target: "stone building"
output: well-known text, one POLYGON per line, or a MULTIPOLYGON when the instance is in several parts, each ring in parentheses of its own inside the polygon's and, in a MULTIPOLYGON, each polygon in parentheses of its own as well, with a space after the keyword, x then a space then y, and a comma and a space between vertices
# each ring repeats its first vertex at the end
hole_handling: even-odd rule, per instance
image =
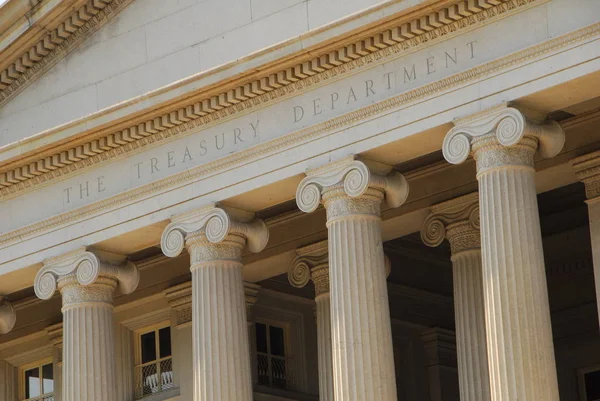
POLYGON ((0 401, 251 401, 541 401, 600 401, 600 341, 597 300, 600 289, 600 57, 600 0, 17 0, 0 5, 0 401))

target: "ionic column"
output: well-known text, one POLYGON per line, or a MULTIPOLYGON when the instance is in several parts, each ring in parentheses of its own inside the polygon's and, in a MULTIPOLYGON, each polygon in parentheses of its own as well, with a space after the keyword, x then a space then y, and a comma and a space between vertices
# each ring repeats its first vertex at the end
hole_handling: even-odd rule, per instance
POLYGON ((11 331, 14 326, 16 322, 16 313, 14 308, 11 303, 2 296, 0 296, 0 334, 6 334, 11 331))
POLYGON ((431 213, 426 219, 421 232, 421 238, 427 246, 438 246, 445 238, 449 240, 451 247, 453 270, 454 302, 460 397, 460 401, 490 401, 489 377, 484 306, 481 247, 479 227, 478 193, 473 193, 431 207, 431 213))
POLYGON ((54 401, 62 401, 62 385, 63 381, 62 377, 63 363, 63 322, 46 328, 46 331, 50 340, 53 345, 53 366, 54 388, 54 401))
POLYGON ((113 316, 113 292, 118 287, 122 293, 131 293, 137 286, 139 275, 137 268, 131 263, 125 264, 122 257, 117 258, 113 255, 94 253, 83 248, 59 257, 46 260, 35 278, 34 289, 37 296, 42 299, 50 299, 58 287, 63 299, 63 370, 62 397, 63 401, 117 401, 117 390, 115 372, 115 354, 113 316))
POLYGON ((309 172, 298 188, 296 198, 299 207, 302 211, 311 212, 317 208, 322 198, 327 214, 329 254, 334 394, 335 400, 354 401, 397 401, 390 317, 387 290, 386 275, 381 233, 380 205, 384 197, 391 208, 402 204, 408 195, 408 186, 403 176, 395 173, 386 175, 391 169, 380 165, 369 168, 364 162, 348 158, 309 172))
POLYGON ((451 163, 460 163, 468 157, 471 150, 476 161, 479 192, 486 328, 492 400, 547 401, 558 401, 559 397, 540 227, 535 184, 534 155, 537 149, 542 157, 552 157, 560 151, 564 143, 564 133, 558 123, 533 124, 518 109, 503 106, 457 121, 455 127, 446 136, 443 146, 444 157, 451 163))
POLYGON ((596 151, 571 160, 571 162, 577 173, 578 178, 584 183, 587 197, 588 213, 592 251, 594 275, 598 313, 600 322, 600 151, 596 151))
POLYGON ((174 217, 163 233, 161 240, 161 247, 166 256, 173 257, 179 255, 185 246, 190 254, 192 278, 192 302, 194 401, 252 401, 252 394, 246 311, 242 275, 242 250, 246 244, 251 252, 260 252, 268 241, 268 230, 262 220, 251 220, 251 215, 238 213, 235 219, 232 211, 210 206, 174 217))
POLYGON ((246 306, 246 311, 248 330, 251 376, 252 389, 258 383, 258 370, 256 354, 256 335, 255 320, 253 310, 253 306, 257 303, 260 285, 248 282, 243 282, 246 306))
POLYGON ((296 250, 297 256, 292 263, 288 272, 288 277, 290 284, 298 288, 304 287, 311 278, 315 287, 316 316, 318 349, 319 401, 334 401, 334 396, 331 324, 331 308, 329 284, 328 248, 326 240, 296 250))

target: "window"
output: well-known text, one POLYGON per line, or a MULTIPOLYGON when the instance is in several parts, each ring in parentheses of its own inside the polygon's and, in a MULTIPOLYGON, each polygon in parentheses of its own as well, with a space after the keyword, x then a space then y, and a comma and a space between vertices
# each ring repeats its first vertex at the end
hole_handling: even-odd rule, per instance
POLYGON ((136 358, 137 362, 136 371, 136 398, 138 399, 152 394, 159 393, 174 388, 172 365, 171 340, 171 331, 169 326, 143 332, 138 335, 138 346, 136 358))
POLYGON ((28 368, 22 369, 22 397, 24 400, 37 401, 54 401, 54 386, 53 367, 52 363, 46 363, 28 368))
POLYGON ((272 325, 261 323, 256 323, 257 355, 258 379, 258 384, 283 389, 288 389, 289 384, 288 369, 288 364, 286 359, 285 332, 283 328, 272 325))
POLYGON ((585 401, 600 401, 600 370, 594 370, 596 371, 591 371, 583 374, 585 397, 585 401))

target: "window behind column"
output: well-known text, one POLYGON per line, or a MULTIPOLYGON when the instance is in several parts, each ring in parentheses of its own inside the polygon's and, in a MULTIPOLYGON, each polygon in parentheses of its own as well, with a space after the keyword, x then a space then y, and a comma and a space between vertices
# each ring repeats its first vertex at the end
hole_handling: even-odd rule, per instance
POLYGON ((168 326, 159 326, 154 328, 139 331, 137 337, 136 362, 135 376, 136 384, 136 398, 139 399, 149 395, 165 391, 174 387, 172 363, 171 340, 171 328, 168 326))
POLYGON ((53 365, 51 360, 47 360, 28 365, 21 368, 20 381, 20 392, 22 400, 35 401, 54 401, 54 378, 53 365))
POLYGON ((256 323, 257 356, 258 376, 258 384, 283 389, 287 389, 291 388, 290 365, 286 359, 286 337, 284 328, 265 323, 256 323))

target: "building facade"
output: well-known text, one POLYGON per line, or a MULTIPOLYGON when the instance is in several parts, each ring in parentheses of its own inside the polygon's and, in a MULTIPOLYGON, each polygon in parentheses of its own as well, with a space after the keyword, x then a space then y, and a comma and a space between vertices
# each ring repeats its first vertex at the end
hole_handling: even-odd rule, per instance
POLYGON ((598 295, 600 291, 600 29, 600 2, 591 0, 121 0, 7 0, 0 9, 0 401, 202 401, 423 401, 600 401, 600 345, 598 295))

